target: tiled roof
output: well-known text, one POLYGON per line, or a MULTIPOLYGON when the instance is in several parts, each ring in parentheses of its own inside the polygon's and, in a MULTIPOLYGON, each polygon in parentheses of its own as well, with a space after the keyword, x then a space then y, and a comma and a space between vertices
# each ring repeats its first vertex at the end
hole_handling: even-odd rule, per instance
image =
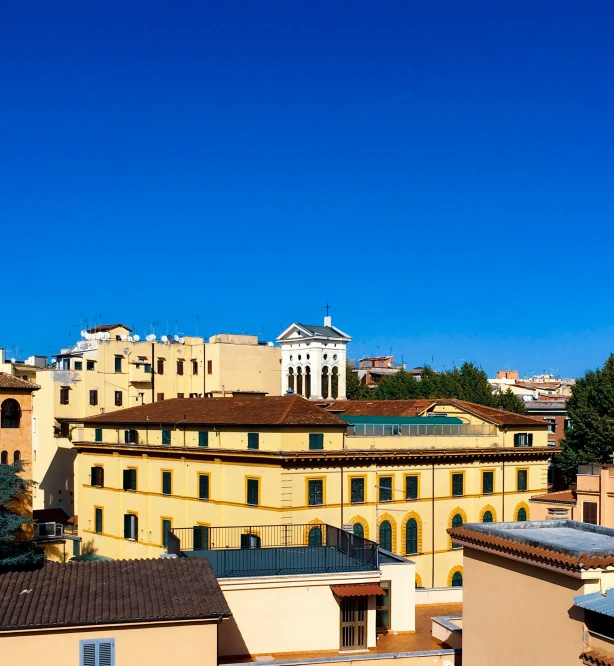
POLYGON ((430 399, 422 399, 420 400, 377 400, 373 401, 351 400, 338 400, 333 402, 326 407, 328 411, 341 413, 345 416, 415 416, 421 414, 437 401, 430 399))
POLYGON ((14 572, 0 575, 0 631, 135 622, 148 622, 229 617, 230 611, 207 559, 162 559, 157 559, 48 563, 38 570, 14 572))
MULTIPOLYGON (((447 530, 454 542, 467 547, 472 547, 494 553, 506 558, 523 560, 529 564, 536 564, 571 571, 577 571, 589 569, 601 569, 614 566, 614 550, 595 549, 583 552, 550 543, 544 544, 535 540, 533 545, 523 538, 523 528, 545 528, 551 530, 564 525, 576 526, 577 532, 592 532, 582 523, 565 520, 563 521, 546 521, 530 523, 517 523, 469 524, 447 530), (510 533, 517 531, 515 535, 510 533)), ((614 535, 614 531, 599 527, 600 533, 606 532, 614 535)))
POLYGON ((24 390, 31 391, 37 390, 41 387, 31 382, 9 374, 0 372, 0 389, 24 390))
POLYGON ((501 426, 540 426, 546 429, 550 424, 540 419, 495 408, 485 406, 461 400, 443 400, 438 400, 437 404, 445 405, 449 404, 454 405, 474 415, 501 426))
POLYGON ((380 596, 386 593, 384 589, 377 583, 359 583, 357 584, 349 584, 331 585, 331 589, 334 594, 339 597, 375 596, 380 596))
POLYGON ((576 504, 576 493, 572 490, 565 490, 537 495, 530 498, 530 501, 546 502, 570 504, 576 504))
POLYGON ((156 423, 173 424, 180 422, 187 424, 218 425, 246 425, 257 426, 261 425, 308 426, 348 426, 345 422, 301 396, 243 396, 211 398, 176 398, 94 416, 82 420, 87 424, 99 423, 132 424, 156 423))
POLYGON ((585 665, 596 666, 614 666, 614 657, 609 657, 599 653, 595 651, 587 651, 589 652, 584 652, 580 655, 580 659, 582 659, 585 665))
POLYGON ((116 323, 112 324, 102 324, 94 327, 87 330, 88 333, 107 332, 119 327, 132 331, 131 328, 121 323, 116 323))

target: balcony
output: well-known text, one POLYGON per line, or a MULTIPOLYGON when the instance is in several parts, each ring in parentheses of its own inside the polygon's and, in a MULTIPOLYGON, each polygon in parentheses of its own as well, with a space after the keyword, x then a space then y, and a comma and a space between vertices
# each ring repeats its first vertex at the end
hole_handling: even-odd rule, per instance
POLYGON ((172 528, 168 534, 168 553, 183 557, 207 557, 217 577, 222 578, 336 573, 344 572, 375 571, 379 569, 379 553, 377 544, 335 527, 324 524, 242 526, 232 527, 204 527, 172 528))

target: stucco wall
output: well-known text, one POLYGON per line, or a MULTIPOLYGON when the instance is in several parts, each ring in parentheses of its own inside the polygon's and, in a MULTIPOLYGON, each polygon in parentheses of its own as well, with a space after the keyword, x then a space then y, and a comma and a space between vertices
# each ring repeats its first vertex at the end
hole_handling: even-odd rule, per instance
POLYGON ((464 552, 463 645, 463 662, 472 666, 525 666, 530 663, 545 666, 564 666, 577 664, 583 645, 581 614, 574 606, 573 597, 584 593, 585 581, 465 547, 464 552))
POLYGON ((181 664, 196 664, 200 666, 217 666, 217 624, 194 623, 188 624, 173 623, 165 626, 145 625, 135 628, 127 628, 120 625, 109 627, 100 627, 93 630, 83 630, 39 632, 27 634, 0 635, 0 648, 2 652, 2 663, 13 664, 23 662, 25 654, 43 660, 46 666, 66 666, 70 664, 79 664, 79 641, 85 639, 96 639, 115 638, 115 666, 167 666, 172 663, 181 664))
POLYGON ((415 609, 416 599, 415 576, 415 564, 410 561, 405 563, 383 564, 380 567, 382 574, 381 581, 391 581, 391 624, 390 631, 397 632, 415 631, 415 609))

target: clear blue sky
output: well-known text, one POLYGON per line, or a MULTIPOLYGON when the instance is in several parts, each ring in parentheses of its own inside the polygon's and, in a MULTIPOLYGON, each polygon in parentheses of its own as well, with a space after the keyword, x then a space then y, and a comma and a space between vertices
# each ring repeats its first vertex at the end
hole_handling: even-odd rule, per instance
POLYGON ((412 366, 428 362, 441 369, 468 358, 493 373, 500 366, 573 375, 602 363, 614 347, 612 263, 614 196, 614 2, 343 2, 154 2, 4 3, 0 25, 0 205, 3 306, 0 313, 0 345, 49 355, 76 338, 83 320, 123 321, 146 335, 157 320, 156 333, 262 332, 270 340, 294 320, 318 324, 329 301, 334 323, 355 337, 350 355, 392 352, 412 366))

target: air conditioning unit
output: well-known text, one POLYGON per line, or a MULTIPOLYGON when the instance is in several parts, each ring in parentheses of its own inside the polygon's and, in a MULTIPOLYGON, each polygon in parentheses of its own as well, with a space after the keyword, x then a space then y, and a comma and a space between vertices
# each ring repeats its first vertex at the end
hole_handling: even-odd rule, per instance
POLYGON ((35 523, 34 530, 35 538, 51 538, 63 536, 63 530, 64 528, 62 524, 54 522, 47 522, 43 523, 35 523))

